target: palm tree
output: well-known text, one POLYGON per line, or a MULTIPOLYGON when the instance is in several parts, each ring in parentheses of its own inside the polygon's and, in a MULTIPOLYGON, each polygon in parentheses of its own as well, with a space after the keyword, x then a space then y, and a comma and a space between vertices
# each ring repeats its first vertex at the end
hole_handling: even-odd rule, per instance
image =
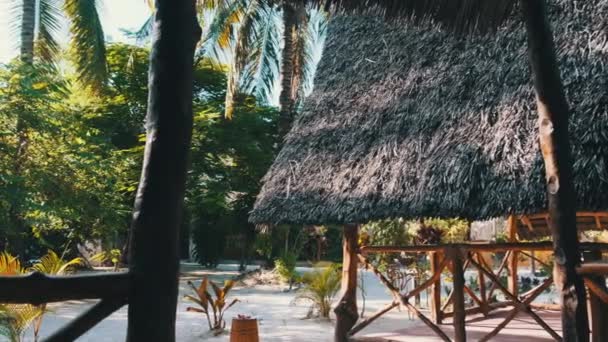
MULTIPOLYGON (((295 6, 296 16, 292 16, 294 7, 285 3, 279 7, 276 1, 266 0, 197 0, 197 10, 200 18, 212 18, 206 22, 201 20, 200 24, 203 28, 203 37, 197 49, 198 58, 209 57, 229 65, 225 107, 225 117, 231 119, 235 108, 246 96, 253 96, 262 103, 271 103, 276 83, 281 78, 287 87, 285 99, 291 104, 283 117, 291 119, 305 93, 310 90, 315 66, 315 58, 325 35, 326 19, 324 13, 314 7, 306 7, 302 4, 295 6), (284 32, 291 32, 288 38, 284 32), (294 81, 285 82, 286 78, 294 81)), ((138 31, 131 34, 139 44, 145 42, 150 38, 152 20, 149 18, 138 31)))
POLYGON ((27 64, 32 64, 36 60, 47 63, 56 63, 60 48, 56 37, 59 33, 61 28, 61 17, 66 16, 69 22, 71 38, 70 47, 71 56, 73 57, 79 78, 87 85, 93 86, 95 90, 100 90, 105 81, 106 73, 105 46, 103 29, 99 17, 97 8, 98 4, 96 0, 24 0, 13 9, 13 13, 18 14, 13 21, 17 23, 19 34, 20 60, 27 64))
MULTIPOLYGON (((78 79, 95 91, 100 91, 103 87, 106 77, 105 45, 103 31, 98 15, 96 0, 40 0, 25 0, 15 5, 12 12, 16 14, 14 21, 19 32, 20 61, 27 66, 31 66, 37 61, 52 65, 56 63, 60 49, 56 36, 60 30, 60 21, 63 14, 69 18, 71 38, 70 51, 75 63, 78 79)), ((19 114, 16 127, 18 139, 16 152, 14 158, 13 172, 17 176, 22 173, 23 164, 26 158, 29 142, 29 124, 19 114)), ((19 234, 26 230, 26 224, 20 214, 19 205, 13 202, 9 209, 9 214, 13 223, 13 230, 19 234)), ((20 254, 24 252, 20 238, 16 238, 12 247, 20 254)))

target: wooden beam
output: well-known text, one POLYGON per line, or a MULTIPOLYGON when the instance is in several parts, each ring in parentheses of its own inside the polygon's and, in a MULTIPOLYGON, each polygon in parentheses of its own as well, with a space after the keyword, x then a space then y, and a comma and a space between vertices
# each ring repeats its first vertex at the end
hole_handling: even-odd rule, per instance
POLYGON ((590 291, 602 301, 605 303, 608 303, 608 291, 607 293, 605 289, 603 289, 594 282, 591 280, 587 278, 584 279, 585 284, 590 291))
POLYGON ((572 153, 571 152, 569 126, 569 106, 562 83, 553 35, 547 12, 546 0, 520 0, 519 3, 524 17, 528 43, 528 54, 536 98, 538 117, 539 144, 544 163, 548 212, 550 217, 549 223, 554 247, 554 268, 553 272, 562 307, 562 327, 564 339, 568 341, 587 341, 589 337, 589 329, 585 287, 581 276, 577 274, 575 269, 580 263, 581 258, 576 219, 577 196, 574 184, 572 153))
MULTIPOLYGON (((542 241, 538 242, 515 242, 493 243, 476 244, 472 243, 460 243, 432 245, 406 246, 366 246, 361 248, 361 253, 365 255, 373 253, 402 253, 433 252, 442 251, 447 247, 456 247, 464 251, 475 252, 479 251, 494 252, 521 251, 551 251, 553 248, 551 241, 542 241)), ((582 242, 580 245, 581 250, 597 250, 608 251, 608 243, 590 242, 582 242)))
POLYGON ((449 262, 448 258, 444 258, 430 278, 406 294, 404 296, 408 299, 420 293, 425 289, 433 284, 440 279, 442 271, 446 267, 449 262))
MULTIPOLYGON (((514 305, 512 301, 505 301, 501 302, 489 303, 488 306, 489 311, 495 310, 501 308, 509 307, 514 305)), ((465 312, 466 316, 474 315, 476 314, 483 313, 483 312, 481 307, 471 307, 473 308, 469 308, 465 309, 465 312)), ((443 313, 443 318, 450 318, 454 316, 454 312, 447 312, 443 313)))
POLYGON ((351 337, 357 333, 362 330, 378 318, 390 311, 394 308, 399 306, 400 302, 395 301, 385 306, 369 317, 363 320, 358 323, 349 331, 348 336, 351 337))
POLYGON ((342 274, 342 283, 341 288, 342 292, 342 296, 334 311, 336 315, 336 324, 334 332, 334 342, 348 342, 349 332, 355 325, 358 319, 357 300, 356 296, 357 292, 358 251, 358 225, 352 224, 344 225, 343 234, 343 251, 342 274))
POLYGON ((511 320, 515 317, 518 311, 523 310, 529 315, 556 340, 561 340, 561 337, 549 326, 535 313, 529 309, 529 303, 554 281, 550 278, 546 279, 544 282, 535 288, 536 293, 535 295, 531 295, 522 302, 522 301, 511 293, 505 286, 501 284, 499 279, 494 274, 475 262, 471 260, 471 264, 484 272, 492 281, 496 283, 498 287, 509 299, 513 301, 515 308, 507 317, 504 321, 485 337, 480 341, 486 341, 493 336, 494 336, 511 320))
POLYGON ((47 338, 42 341, 44 342, 55 342, 74 341, 107 317, 127 303, 127 298, 114 298, 112 299, 103 299, 92 307, 74 319, 47 338))
POLYGON ((447 342, 451 342, 451 340, 441 329, 441 328, 436 325, 423 314, 414 306, 409 303, 408 301, 404 301, 404 305, 411 311, 415 313, 417 317, 421 320, 428 326, 440 337, 445 341, 447 342))
MULTIPOLYGON (((584 280, 588 290, 588 307, 591 324, 591 336, 593 342, 601 342, 608 341, 608 302, 602 300, 602 297, 608 299, 608 295, 606 291, 606 280, 605 276, 600 274, 601 275, 588 275, 584 280)), ((583 254, 585 262, 601 260, 602 256, 601 252, 586 252, 583 254)))
MULTIPOLYGON (((576 217, 590 217, 588 216, 595 217, 593 216, 602 217, 608 217, 608 212, 604 211, 593 212, 587 211, 579 211, 577 212, 576 213, 576 217)), ((526 215, 529 219, 533 219, 548 218, 549 214, 545 212, 543 213, 530 214, 526 215)))
MULTIPOLYGON (((488 301, 486 290, 485 278, 484 273, 478 270, 478 278, 479 288, 481 300, 480 306, 482 310, 483 316, 487 316, 489 312, 488 301)), ((476 252, 477 259, 480 264, 487 266, 485 261, 481 252, 476 252)))
POLYGON ((407 297, 402 295, 396 287, 374 266, 361 254, 358 255, 360 261, 373 272, 384 286, 390 291, 394 298, 396 300, 403 306, 407 307, 411 311, 415 313, 422 321, 434 331, 445 341, 451 341, 447 335, 436 325, 413 306, 408 302, 407 297))
POLYGON ((608 275, 608 263, 585 263, 576 268, 578 274, 586 276, 587 275, 608 275))
MULTIPOLYGON (((508 264, 509 273, 508 280, 508 289, 513 295, 517 296, 518 292, 518 252, 513 249, 509 257, 508 264)), ((511 215, 508 220, 507 232, 509 241, 512 242, 517 242, 517 218, 513 215, 511 215)), ((529 229, 533 229, 527 217, 523 216, 521 218, 522 222, 527 221, 529 229)))
POLYGON ((435 324, 442 324, 441 299, 441 270, 439 270, 439 260, 440 256, 439 252, 431 252, 429 256, 430 258, 430 269, 432 274, 439 273, 440 276, 435 280, 433 282, 431 286, 431 317, 435 324))
POLYGON ((48 276, 39 272, 35 272, 30 274, 22 276, 10 276, 0 277, 0 303, 28 303, 36 305, 52 302, 81 299, 118 298, 123 298, 128 296, 130 285, 130 275, 127 273, 116 273, 94 274, 67 276, 48 276))
MULTIPOLYGON (((547 288, 548 288, 553 281, 547 280, 541 284, 533 289, 533 294, 522 302, 517 304, 525 304, 523 305, 517 305, 512 311, 508 313, 504 320, 489 333, 482 338, 480 342, 488 341, 498 334, 508 323, 516 317, 518 313, 522 310, 526 311, 528 313, 532 312, 528 305, 547 288)), ((561 337, 554 332, 553 329, 549 328, 550 329, 549 333, 557 340, 561 340, 561 337)), ((543 327, 547 326, 545 323, 543 327)))
POLYGON ((451 260, 452 264, 454 296, 453 297, 453 310, 454 314, 453 319, 453 324, 455 335, 455 342, 466 342, 466 337, 465 320, 466 316, 464 300, 464 292, 465 285, 463 256, 460 250, 456 248, 448 248, 446 251, 446 256, 451 260))
MULTIPOLYGON (((495 274, 499 279, 501 274, 502 273, 506 266, 509 259, 509 258, 511 251, 507 251, 505 254, 497 272, 495 274)), ((488 294, 488 302, 492 297, 494 291, 495 291, 497 284, 495 283, 493 281, 488 294)), ((490 268, 487 269, 494 273, 492 269, 490 268)))

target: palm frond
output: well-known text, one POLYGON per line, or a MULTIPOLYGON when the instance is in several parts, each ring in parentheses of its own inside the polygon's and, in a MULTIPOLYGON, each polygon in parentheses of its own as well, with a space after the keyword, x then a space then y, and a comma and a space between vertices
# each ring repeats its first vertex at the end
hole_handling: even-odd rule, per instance
POLYGON ((17 257, 13 256, 7 252, 0 252, 0 275, 16 275, 24 273, 24 269, 23 269, 19 260, 17 257))
POLYGON ((272 6, 265 6, 261 8, 256 20, 255 36, 252 40, 248 58, 248 62, 241 77, 242 89, 248 93, 252 93, 263 103, 268 103, 275 88, 276 81, 279 79, 280 63, 281 58, 280 51, 281 40, 280 21, 277 9, 272 6))
POLYGON ((210 24, 203 34, 203 38, 199 54, 216 58, 218 60, 223 60, 226 56, 226 50, 234 43, 234 26, 241 21, 243 12, 247 4, 247 0, 233 0, 225 6, 217 8, 210 24))
POLYGON ((74 271, 75 268, 84 264, 84 260, 81 258, 75 258, 71 260, 67 261, 64 260, 53 251, 49 250, 45 256, 41 257, 40 261, 32 266, 32 270, 47 274, 58 275, 68 274, 74 271))
POLYGON ((98 13, 96 0, 65 0, 65 11, 70 22, 71 42, 72 55, 75 60, 78 74, 83 83, 92 86, 96 91, 104 87, 107 76, 106 54, 103 30, 98 13))
POLYGON ((321 53, 327 33, 328 19, 327 13, 317 8, 313 8, 308 10, 309 16, 308 25, 302 29, 303 43, 302 41, 301 59, 303 63, 300 70, 300 77, 298 93, 296 99, 296 108, 301 106, 304 98, 312 91, 315 72, 319 61, 321 57, 321 53))
POLYGON ((123 33, 128 37, 134 40, 136 45, 140 45, 139 46, 147 44, 149 42, 152 35, 152 32, 154 20, 154 13, 152 13, 146 20, 138 30, 134 31, 123 30, 123 33))
POLYGON ((240 95, 242 93, 241 80, 242 72, 246 65, 248 60, 249 50, 252 44, 253 33, 255 29, 257 14, 262 4, 262 0, 250 0, 244 12, 243 19, 239 26, 237 39, 231 61, 231 66, 228 77, 225 107, 225 114, 226 118, 231 119, 232 117, 234 104, 239 101, 240 95))
POLYGON ((34 321, 45 313, 45 308, 38 306, 27 304, 0 304, 0 336, 5 336, 12 342, 17 342, 21 340, 21 337, 25 331, 34 321))
POLYGON ((60 30, 60 21, 62 16, 61 11, 61 4, 59 4, 57 0, 40 0, 38 10, 38 33, 36 41, 36 52, 39 59, 45 63, 54 64, 58 53, 60 49, 56 36, 60 30))

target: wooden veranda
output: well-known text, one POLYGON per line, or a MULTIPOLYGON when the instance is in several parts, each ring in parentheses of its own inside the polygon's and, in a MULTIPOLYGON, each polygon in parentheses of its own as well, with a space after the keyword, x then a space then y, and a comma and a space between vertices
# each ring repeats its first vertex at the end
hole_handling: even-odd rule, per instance
MULTIPOLYGON (((552 241, 530 242, 518 241, 517 237, 523 223, 527 229, 535 230, 529 216, 511 216, 507 222, 509 241, 500 243, 484 242, 473 242, 452 244, 406 246, 356 246, 353 241, 357 241, 358 227, 354 225, 345 226, 344 255, 344 272, 343 276, 344 296, 335 312, 340 315, 356 312, 356 283, 358 267, 362 266, 374 273, 392 296, 386 306, 362 320, 357 320, 356 314, 351 316, 356 321, 348 331, 348 338, 354 340, 359 332, 387 313, 399 307, 418 317, 436 336, 445 341, 467 341, 467 322, 473 316, 482 316, 474 321, 493 319, 492 329, 477 331, 475 340, 486 341, 496 338, 517 316, 526 316, 556 341, 562 340, 555 323, 549 324, 537 311, 555 311, 551 318, 559 317, 559 304, 537 304, 533 302, 554 283, 553 276, 548 276, 525 293, 519 293, 518 278, 518 256, 524 256, 550 269, 548 265, 534 255, 535 251, 553 251, 552 241), (405 254, 425 254, 431 264, 427 279, 408 291, 399 289, 395 282, 370 261, 370 256, 378 253, 405 254), (430 307, 424 312, 411 301, 417 295, 430 289, 430 307), (452 288, 447 297, 442 298, 442 276, 445 272, 452 277, 452 288), (484 253, 500 253, 501 257, 498 267, 487 262, 484 253), (477 290, 465 278, 466 270, 473 270, 476 274, 477 290), (469 297, 472 305, 465 306, 465 297, 469 297), (497 299, 496 293, 502 294, 502 299, 497 299), (507 279, 506 284, 501 279, 504 275, 507 279), (447 330, 445 322, 450 321, 447 330)), ((606 306, 608 301, 604 275, 608 273, 608 265, 600 262, 602 253, 608 251, 608 243, 582 242, 579 248, 586 261, 576 271, 583 276, 588 295, 590 328, 593 341, 608 341, 606 306)), ((579 213, 579 222, 586 222, 592 217, 594 228, 601 228, 603 224, 594 225, 601 218, 608 217, 603 213, 579 213)), ((545 219, 546 215, 535 215, 534 220, 541 218, 545 219)), ((407 328, 399 332, 407 337, 407 328)), ((591 229, 586 226, 580 226, 581 230, 591 229)))

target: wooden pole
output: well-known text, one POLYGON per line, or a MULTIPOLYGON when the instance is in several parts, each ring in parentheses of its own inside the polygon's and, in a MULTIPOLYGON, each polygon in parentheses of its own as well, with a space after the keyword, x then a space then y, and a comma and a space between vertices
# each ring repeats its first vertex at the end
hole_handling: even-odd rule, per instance
POLYGON ((200 39, 201 30, 197 22, 195 0, 185 1, 156 0, 149 71, 149 90, 146 123, 147 134, 142 171, 134 206, 131 230, 129 263, 132 282, 129 297, 127 342, 149 341, 175 342, 175 327, 179 264, 178 244, 192 128, 193 67, 196 42, 200 39))
MULTIPOLYGON (((486 292, 485 275, 478 269, 478 279, 481 302, 480 306, 484 316, 487 316, 489 312, 488 300, 486 292)), ((485 265, 485 261, 480 251, 476 253, 478 263, 485 265)))
POLYGON ((446 252, 452 262, 453 282, 454 291, 453 300, 453 323, 455 334, 455 342, 465 342, 466 340, 465 320, 466 314, 464 300, 464 289, 465 285, 463 256, 460 250, 456 248, 448 248, 446 252))
POLYGON ((37 272, 21 276, 0 277, 0 303, 27 303, 38 305, 45 303, 81 299, 118 298, 127 298, 130 286, 130 275, 126 273, 90 274, 75 275, 69 276, 50 276, 37 272))
MULTIPOLYGON (((594 291, 590 290, 588 293, 589 316, 591 321, 591 329, 592 333, 591 338, 593 342, 599 342, 608 341, 608 304, 603 301, 594 291)), ((606 292, 606 279, 604 275, 593 275, 587 277, 589 282, 591 282, 606 292)), ((602 253, 598 251, 589 251, 584 253, 585 262, 601 261, 602 257, 602 253)))
POLYGON ((558 66, 552 32, 547 18, 545 0, 519 0, 525 18, 528 40, 529 60, 532 72, 539 116, 539 129, 540 145, 544 161, 548 203, 549 223, 552 232, 554 252, 554 276, 556 287, 561 295, 563 337, 565 341, 589 341, 589 334, 585 290, 582 278, 576 272, 576 268, 580 263, 580 256, 576 220, 576 194, 574 189, 572 163, 568 126, 569 108, 563 88, 558 66))
MULTIPOLYGON (((509 272, 508 281, 508 288, 511 293, 516 296, 518 295, 518 252, 514 250, 509 254, 508 265, 509 272)), ((509 242, 517 242, 517 219, 514 215, 510 215, 508 219, 507 224, 507 231, 509 242)))
POLYGON ((354 326, 358 319, 358 313, 356 299, 357 282, 358 260, 358 226, 354 224, 344 225, 343 236, 343 245, 342 282, 341 286, 342 290, 342 297, 334 310, 336 317, 336 322, 334 338, 334 342, 348 342, 349 332, 354 326))
MULTIPOLYGON (((431 315, 432 319, 435 324, 442 324, 441 299, 441 277, 438 277, 436 281, 435 280, 431 286, 431 315)), ((438 272, 440 254, 437 252, 430 252, 430 270, 433 275, 438 272)))

